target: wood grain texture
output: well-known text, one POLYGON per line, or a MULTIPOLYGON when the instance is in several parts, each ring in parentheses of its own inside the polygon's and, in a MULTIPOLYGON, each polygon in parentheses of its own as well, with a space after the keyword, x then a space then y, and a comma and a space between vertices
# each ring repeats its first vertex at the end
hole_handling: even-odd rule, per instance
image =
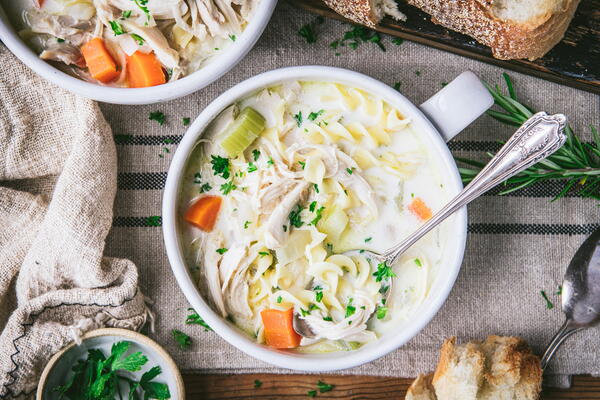
MULTIPOLYGON (((266 400, 287 399, 285 400, 308 399, 307 392, 311 390, 317 390, 316 384, 319 379, 336 386, 332 391, 324 393, 317 393, 316 399, 381 400, 404 399, 405 393, 413 380, 409 379, 363 376, 284 375, 264 374, 225 375, 212 375, 184 374, 187 395, 187 399, 220 400, 244 400, 249 399, 266 400), (263 383, 259 388, 255 388, 255 379, 263 383)), ((542 394, 542 400, 562 400, 566 399, 593 400, 600 399, 600 378, 594 378, 587 376, 575 376, 571 389, 545 389, 542 394)))
MULTIPOLYGON (((431 22, 430 16, 407 4, 400 3, 400 8, 408 17, 407 22, 397 22, 389 18, 384 19, 377 29, 382 32, 499 66, 508 69, 538 77, 594 93, 600 94, 600 0, 582 0, 563 40, 542 58, 534 61, 520 60, 500 60, 493 58, 490 49, 467 36, 447 29, 431 22)), ((319 15, 347 21, 327 7, 321 0, 287 0, 291 3, 319 15)))

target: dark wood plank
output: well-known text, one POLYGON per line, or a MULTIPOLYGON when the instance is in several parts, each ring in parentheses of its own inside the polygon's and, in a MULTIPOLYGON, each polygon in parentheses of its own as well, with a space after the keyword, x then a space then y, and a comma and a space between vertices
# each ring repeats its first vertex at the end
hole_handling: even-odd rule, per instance
MULTIPOLYGON (((186 385, 187 399, 221 400, 225 399, 232 400, 256 399, 261 400, 274 399, 308 399, 307 392, 317 389, 316 384, 319 379, 336 386, 332 391, 324 393, 318 393, 316 398, 324 399, 371 400, 380 400, 403 399, 413 379, 361 376, 295 375, 254 374, 232 375, 216 375, 184 374, 184 380, 186 385), (255 388, 255 379, 263 383, 259 388, 255 388)), ((571 389, 545 389, 542 394, 542 400, 563 400, 567 399, 594 400, 600 399, 600 378, 594 378, 587 376, 575 376, 571 389)))
MULTIPOLYGON (((384 19, 377 29, 382 32, 499 66, 511 70, 531 75, 594 93, 600 94, 600 0, 582 0, 564 39, 542 58, 534 61, 520 60, 500 60, 493 58, 489 49, 467 36, 449 30, 431 22, 430 17, 416 8, 405 4, 400 4, 401 10, 409 17, 405 23, 399 23, 388 18, 384 19)), ((327 7, 321 0, 288 0, 293 4, 320 15, 341 20, 347 21, 327 7)))

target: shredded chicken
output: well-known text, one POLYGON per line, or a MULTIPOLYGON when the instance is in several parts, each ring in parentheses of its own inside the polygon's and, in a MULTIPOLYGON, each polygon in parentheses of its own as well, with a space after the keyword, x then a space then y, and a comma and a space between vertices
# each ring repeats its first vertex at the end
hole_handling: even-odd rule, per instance
POLYGON ((282 227, 288 224, 290 213, 297 204, 305 197, 309 184, 307 181, 302 180, 297 182, 292 190, 284 196, 273 210, 269 217, 264 225, 265 233, 265 244, 268 248, 275 249, 283 245, 284 242, 292 228, 284 230, 282 227))

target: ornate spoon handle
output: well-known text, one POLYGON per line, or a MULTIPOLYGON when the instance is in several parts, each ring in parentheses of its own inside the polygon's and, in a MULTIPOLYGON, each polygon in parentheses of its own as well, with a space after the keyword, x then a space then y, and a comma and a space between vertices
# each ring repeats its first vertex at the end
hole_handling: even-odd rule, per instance
POLYGON ((544 111, 535 114, 522 125, 484 168, 479 173, 460 193, 408 238, 399 244, 387 250, 381 257, 391 266, 399 256, 423 236, 453 213, 465 205, 500 183, 544 159, 559 149, 565 142, 567 138, 563 131, 566 125, 566 118, 563 114, 547 115, 544 111))

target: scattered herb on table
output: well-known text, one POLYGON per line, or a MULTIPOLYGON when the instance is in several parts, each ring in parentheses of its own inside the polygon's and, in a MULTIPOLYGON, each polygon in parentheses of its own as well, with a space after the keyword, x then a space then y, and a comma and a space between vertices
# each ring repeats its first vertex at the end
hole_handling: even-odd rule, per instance
POLYGON ((317 391, 315 390, 310 390, 307 392, 307 396, 312 397, 316 397, 317 393, 317 391))
POLYGON ((165 121, 166 121, 166 117, 164 113, 160 111, 149 112, 149 120, 152 120, 157 122, 161 125, 164 125, 165 121))
POLYGON ((545 300, 546 301, 546 305, 547 309, 552 309, 554 306, 555 305, 551 302, 546 293, 544 290, 541 290, 540 293, 545 300))
POLYGON ((320 393, 323 393, 331 391, 334 387, 334 385, 328 384, 323 381, 319 380, 317 383, 317 388, 318 388, 320 393))
POLYGON ((189 117, 184 117, 182 120, 184 126, 188 126, 190 124, 191 120, 189 117))
POLYGON ((262 386, 262 382, 261 381, 257 379, 257 380, 254 381, 254 388, 260 388, 262 386))
POLYGON ((554 293, 557 295, 562 295, 562 285, 559 285, 556 292, 554 293))
POLYGON ((188 312, 190 313, 186 318, 185 323, 188 325, 198 325, 202 326, 205 330, 206 331, 213 331, 212 329, 203 319, 193 308, 188 308, 188 312))
POLYGON ((299 29, 298 34, 305 39, 308 44, 316 43, 317 39, 316 26, 324 23, 324 17, 317 17, 313 22, 304 25, 299 29))
POLYGON ((192 343, 192 339, 186 334, 183 332, 176 329, 173 329, 171 332, 174 339, 180 348, 180 349, 184 350, 190 347, 192 343))
POLYGON ((152 226, 154 227, 161 226, 161 217, 159 216, 150 216, 146 218, 146 226, 152 226))
MULTIPOLYGON (((564 182, 564 186, 555 196, 552 201, 559 199, 572 190, 580 196, 600 200, 600 136, 595 126, 590 126, 593 138, 593 143, 582 142, 575 134, 568 124, 564 130, 568 140, 561 148, 547 158, 504 182, 506 189, 498 193, 502 195, 507 194, 543 181, 559 180, 564 182)), ((504 123, 518 127, 535 113, 529 106, 518 101, 511 79, 505 72, 503 75, 509 95, 503 94, 498 86, 494 88, 487 84, 486 86, 493 97, 496 105, 505 111, 487 110, 488 115, 504 123)), ((469 168, 459 168, 464 184, 470 182, 484 166, 485 163, 457 157, 456 160, 469 166, 469 168)), ((492 154, 487 154, 492 158, 492 154)))
POLYGON ((395 90, 399 91, 401 86, 401 82, 395 82, 393 86, 395 90))
POLYGON ((127 382, 130 388, 128 398, 130 399, 149 398, 162 400, 171 398, 167 384, 157 382, 153 380, 162 372, 160 366, 155 366, 144 373, 139 381, 120 374, 124 372, 137 372, 147 363, 148 358, 140 352, 136 352, 126 355, 131 343, 127 341, 122 341, 113 344, 110 355, 107 359, 100 349, 90 349, 86 360, 80 359, 72 368, 73 374, 65 384, 53 388, 53 392, 59 392, 59 398, 96 400, 121 398, 120 387, 121 382, 127 382))
POLYGON ((381 35, 375 31, 360 25, 353 25, 352 29, 344 33, 342 38, 329 44, 331 48, 336 49, 346 46, 354 50, 362 43, 375 43, 382 51, 386 51, 384 44, 383 46, 381 35))
POLYGON ((392 41, 393 44, 398 45, 398 46, 402 44, 404 40, 400 38, 394 38, 392 41))

